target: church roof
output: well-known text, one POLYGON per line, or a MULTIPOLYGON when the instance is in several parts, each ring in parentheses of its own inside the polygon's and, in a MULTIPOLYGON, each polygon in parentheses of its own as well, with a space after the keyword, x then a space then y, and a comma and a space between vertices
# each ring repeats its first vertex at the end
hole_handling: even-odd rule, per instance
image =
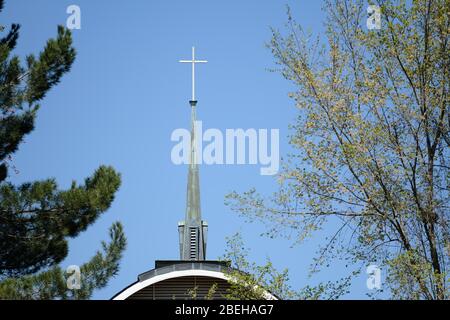
MULTIPOLYGON (((190 292, 195 288, 195 294, 199 300, 207 296, 212 286, 216 284, 216 290, 211 298, 216 299, 224 299, 230 286, 230 277, 228 276, 234 269, 230 268, 228 262, 212 260, 196 261, 164 260, 157 260, 155 263, 155 268, 139 275, 138 280, 115 295, 111 300, 146 299, 192 299, 190 292)), ((276 296, 267 291, 266 295, 268 300, 279 300, 276 296)))
POLYGON ((229 269, 227 262, 206 260, 202 261, 159 260, 158 260, 155 263, 155 268, 139 275, 138 280, 115 295, 112 299, 117 300, 133 299, 137 298, 144 299, 157 299, 186 298, 187 292, 193 288, 196 283, 196 287, 201 286, 201 291, 208 290, 215 282, 220 287, 217 294, 225 293, 229 286, 226 274, 229 269))

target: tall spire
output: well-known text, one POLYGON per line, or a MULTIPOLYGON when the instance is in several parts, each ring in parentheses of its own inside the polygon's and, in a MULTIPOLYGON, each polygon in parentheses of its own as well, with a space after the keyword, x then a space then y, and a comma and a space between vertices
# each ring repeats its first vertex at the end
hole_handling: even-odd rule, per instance
POLYGON ((186 220, 201 220, 200 190, 199 179, 199 175, 197 155, 196 118, 196 105, 197 101, 191 99, 190 103, 191 107, 191 132, 190 155, 190 161, 188 173, 187 197, 186 202, 186 220))
POLYGON ((190 155, 190 161, 188 173, 188 180, 186 198, 186 207, 185 220, 178 223, 180 250, 180 260, 205 260, 206 255, 207 223, 201 219, 200 189, 198 163, 197 158, 196 119, 196 110, 197 100, 195 100, 195 63, 205 63, 208 61, 202 60, 195 60, 195 48, 192 46, 192 60, 179 60, 183 63, 192 63, 192 98, 189 102, 191 109, 191 132, 190 155))

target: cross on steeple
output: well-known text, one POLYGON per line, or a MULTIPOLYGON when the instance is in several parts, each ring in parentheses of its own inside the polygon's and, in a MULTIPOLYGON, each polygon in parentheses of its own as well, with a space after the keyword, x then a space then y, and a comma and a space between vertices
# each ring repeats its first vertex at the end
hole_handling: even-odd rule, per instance
POLYGON ((206 63, 209 61, 203 60, 195 60, 195 47, 192 47, 192 60, 179 60, 180 63, 191 63, 192 65, 192 97, 191 101, 196 101, 195 98, 195 64, 198 63, 206 63))

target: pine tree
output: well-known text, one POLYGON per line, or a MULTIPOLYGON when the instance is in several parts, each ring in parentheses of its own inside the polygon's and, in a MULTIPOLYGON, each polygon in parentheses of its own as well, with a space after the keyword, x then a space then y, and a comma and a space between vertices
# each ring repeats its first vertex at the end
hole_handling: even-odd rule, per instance
MULTIPOLYGON (((27 55, 25 67, 19 57, 12 54, 19 36, 20 25, 14 23, 0 40, 0 299, 85 299, 90 297, 94 289, 104 287, 110 278, 118 272, 120 257, 127 243, 120 223, 114 223, 110 229, 110 243, 102 243, 102 249, 88 262, 81 266, 81 290, 69 290, 66 283, 66 273, 57 265, 68 255, 68 239, 76 237, 109 208, 120 185, 120 176, 112 167, 102 166, 80 185, 74 182, 69 190, 60 190, 54 179, 24 183, 17 187, 8 181, 12 158, 25 136, 32 132, 40 103, 51 88, 58 84, 62 76, 69 71, 75 59, 76 53, 73 47, 70 31, 61 26, 58 27, 56 39, 49 39, 39 56, 27 55)), ((0 0, 0 13, 3 9, 4 1, 0 0)), ((5 32, 5 27, 0 25, 0 32, 5 32)))

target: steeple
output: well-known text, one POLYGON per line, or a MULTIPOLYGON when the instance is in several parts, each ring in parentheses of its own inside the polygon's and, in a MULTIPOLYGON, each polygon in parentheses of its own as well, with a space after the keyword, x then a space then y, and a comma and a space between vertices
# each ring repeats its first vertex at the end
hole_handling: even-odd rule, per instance
POLYGON ((180 260, 205 260, 206 256, 207 228, 207 223, 201 219, 200 189, 198 163, 197 159, 196 116, 196 112, 197 100, 195 100, 195 63, 205 63, 208 61, 200 60, 195 60, 195 49, 193 46, 192 51, 192 60, 180 60, 180 62, 187 63, 192 63, 192 98, 189 102, 191 109, 191 132, 190 155, 190 162, 188 172, 188 177, 186 199, 186 207, 185 220, 178 223, 179 236, 180 254, 180 260))

